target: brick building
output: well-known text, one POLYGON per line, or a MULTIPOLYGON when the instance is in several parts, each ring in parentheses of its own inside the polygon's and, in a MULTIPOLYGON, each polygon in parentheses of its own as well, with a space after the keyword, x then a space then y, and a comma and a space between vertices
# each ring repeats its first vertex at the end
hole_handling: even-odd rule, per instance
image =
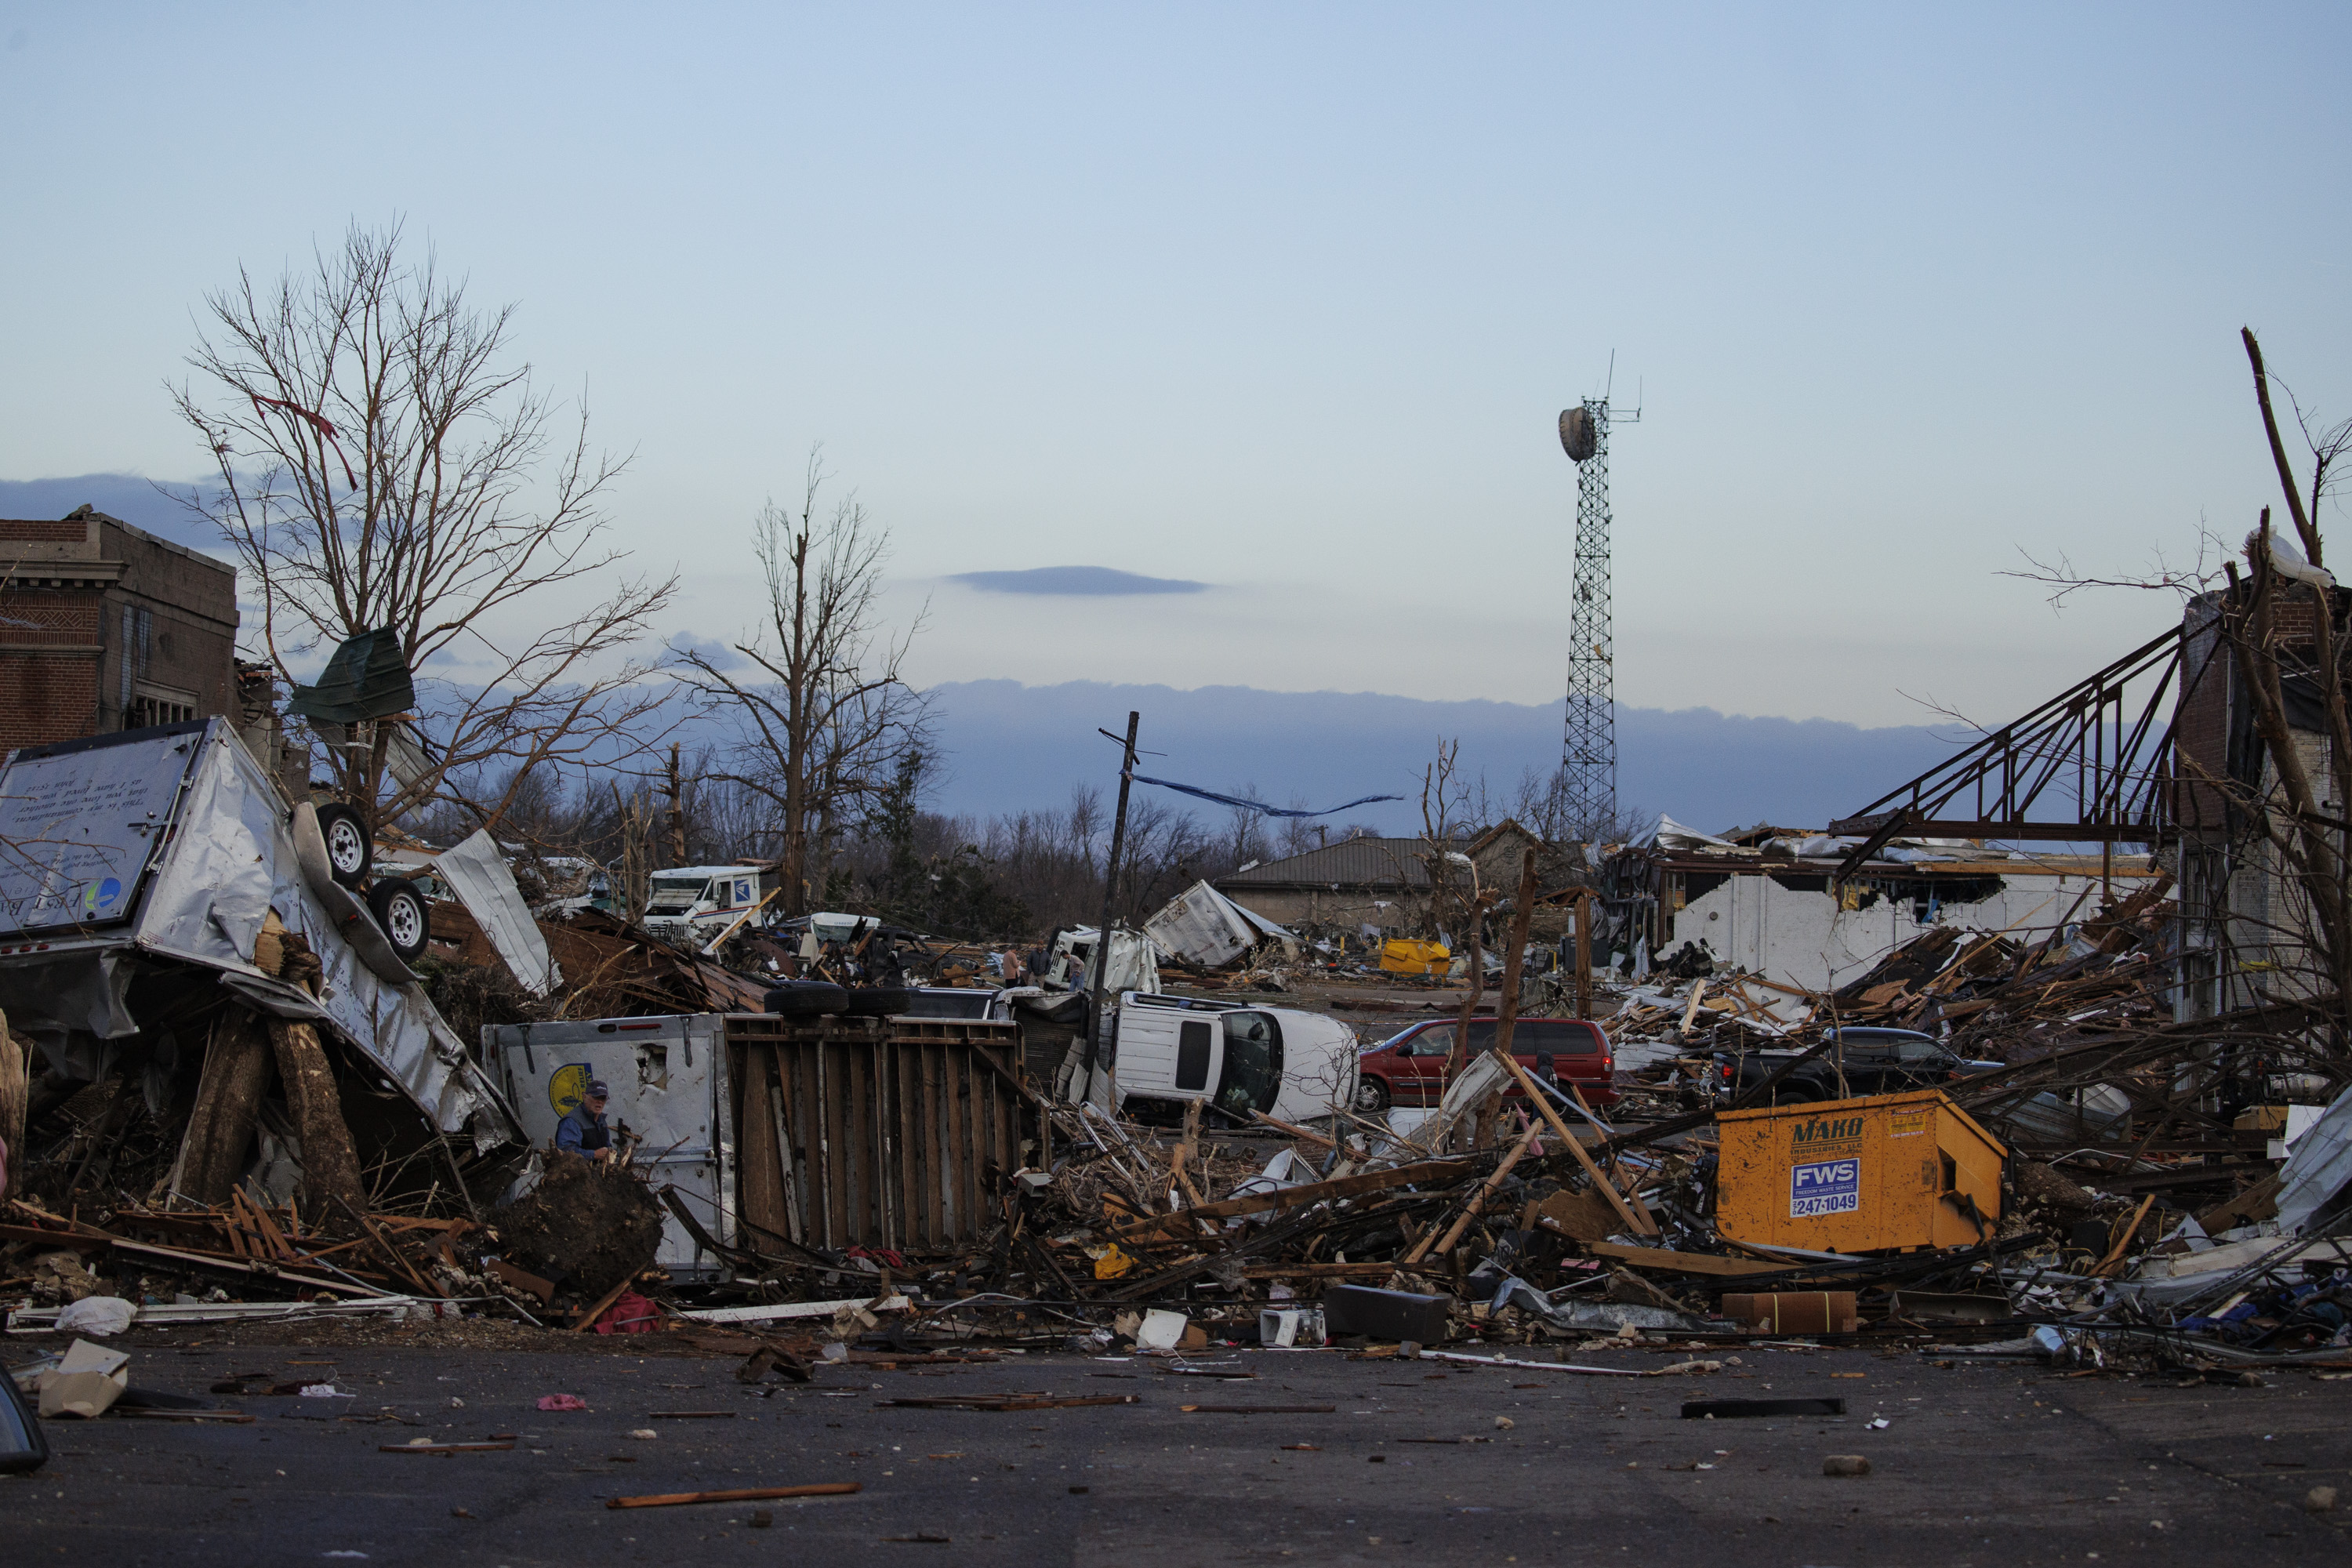
POLYGON ((235 569, 84 506, 62 521, 0 519, 0 750, 217 714, 238 715, 233 647, 238 621, 235 569))

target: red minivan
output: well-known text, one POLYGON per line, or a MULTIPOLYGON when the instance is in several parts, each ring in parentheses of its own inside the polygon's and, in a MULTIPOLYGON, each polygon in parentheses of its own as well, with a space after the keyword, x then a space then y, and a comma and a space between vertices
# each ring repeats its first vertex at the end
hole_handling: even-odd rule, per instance
MULTIPOLYGON (((1459 1020, 1439 1019, 1419 1024, 1362 1052, 1354 1109, 1361 1113, 1375 1114, 1392 1105, 1434 1105, 1442 1099, 1444 1069, 1453 1047, 1459 1020)), ((1511 1052, 1523 1068, 1533 1070, 1538 1050, 1551 1053, 1555 1076, 1564 1090, 1572 1084, 1587 1104, 1597 1109, 1615 1102, 1613 1054, 1606 1035, 1594 1024, 1583 1020, 1521 1017, 1514 1023, 1511 1052)), ((1472 1019, 1466 1060, 1493 1047, 1496 1019, 1487 1016, 1472 1019)))

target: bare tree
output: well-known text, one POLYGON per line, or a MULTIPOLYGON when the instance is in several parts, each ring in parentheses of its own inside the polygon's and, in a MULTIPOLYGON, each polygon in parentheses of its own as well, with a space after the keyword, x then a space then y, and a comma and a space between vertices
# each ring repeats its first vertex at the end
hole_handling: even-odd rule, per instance
POLYGON ((713 775, 740 784, 765 797, 777 812, 784 912, 806 913, 836 839, 858 808, 891 786, 900 757, 925 740, 926 717, 920 697, 899 677, 903 658, 921 620, 892 637, 880 627, 878 601, 888 549, 888 532, 873 527, 855 495, 843 498, 818 521, 819 497, 825 479, 818 452, 811 451, 798 514, 771 501, 754 520, 753 542, 768 591, 768 624, 734 646, 749 670, 688 646, 675 656, 680 680, 736 731, 730 772, 713 775))
POLYGON ((1626 844, 1639 840, 1655 825, 1655 816, 1636 805, 1619 805, 1610 816, 1598 821, 1582 820, 1570 810, 1567 769, 1557 766, 1547 774, 1531 766, 1525 769, 1514 792, 1509 815, 1548 844, 1561 845, 1571 843, 1593 845, 1626 844))
MULTIPOLYGON (((397 223, 381 231, 352 226, 339 251, 316 254, 310 269, 263 285, 242 268, 236 286, 206 296, 191 381, 171 390, 178 412, 203 437, 220 474, 217 492, 178 498, 221 530, 261 595, 261 641, 282 678, 293 680, 292 661, 363 632, 391 627, 413 671, 444 666, 452 678, 420 684, 420 710, 404 721, 425 741, 424 764, 391 769, 394 723, 327 751, 341 793, 381 821, 402 816, 442 796, 452 777, 504 760, 520 786, 542 767, 591 761, 655 712, 660 698, 626 654, 673 596, 676 580, 625 579, 576 608, 626 557, 603 545, 604 494, 626 463, 590 450, 584 406, 573 416, 532 384, 530 366, 511 357, 514 306, 478 309, 430 254, 410 260, 397 223)), ((492 826, 516 803, 511 790, 477 813, 492 826)))

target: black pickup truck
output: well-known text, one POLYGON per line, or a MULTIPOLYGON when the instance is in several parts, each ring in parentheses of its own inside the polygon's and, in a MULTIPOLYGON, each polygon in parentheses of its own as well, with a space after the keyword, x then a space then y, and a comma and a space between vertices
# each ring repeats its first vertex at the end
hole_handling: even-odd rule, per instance
MULTIPOLYGON (((1931 1036, 1915 1031, 1883 1027, 1847 1027, 1832 1034, 1843 1047, 1832 1046, 1781 1079, 1766 1103, 1792 1104, 1839 1100, 1839 1068, 1841 1058, 1847 1099, 1936 1087, 1973 1071, 1999 1065, 1960 1058, 1931 1036)), ((1715 1057, 1715 1099, 1727 1101, 1766 1079, 1801 1052, 1763 1049, 1738 1056, 1717 1052, 1715 1057)))

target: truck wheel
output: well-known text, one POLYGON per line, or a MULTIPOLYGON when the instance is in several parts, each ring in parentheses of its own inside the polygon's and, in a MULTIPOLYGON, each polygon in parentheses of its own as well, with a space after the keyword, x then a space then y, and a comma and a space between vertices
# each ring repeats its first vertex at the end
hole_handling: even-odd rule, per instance
POLYGON ((846 988, 843 1014, 853 1016, 889 1016, 904 1015, 913 1007, 913 994, 906 988, 884 986, 857 986, 846 988))
POLYGON ((424 900, 412 884, 403 879, 384 879, 374 884, 366 894, 371 912, 402 963, 413 964, 425 951, 429 931, 429 919, 424 900))
POLYGON ((1391 1102, 1391 1094, 1385 1081, 1376 1077, 1367 1077, 1360 1079, 1353 1098, 1353 1108, 1358 1113, 1370 1115, 1387 1111, 1391 1102))
POLYGON ((763 999, 763 1010, 772 1015, 791 1017, 817 1016, 842 1013, 848 1006, 848 994, 845 988, 826 982, 810 981, 789 981, 768 991, 763 999))
POLYGON ((341 802, 317 807, 317 822, 326 847, 331 871, 335 880, 355 889, 364 885, 372 865, 372 841, 363 816, 353 807, 341 802))

